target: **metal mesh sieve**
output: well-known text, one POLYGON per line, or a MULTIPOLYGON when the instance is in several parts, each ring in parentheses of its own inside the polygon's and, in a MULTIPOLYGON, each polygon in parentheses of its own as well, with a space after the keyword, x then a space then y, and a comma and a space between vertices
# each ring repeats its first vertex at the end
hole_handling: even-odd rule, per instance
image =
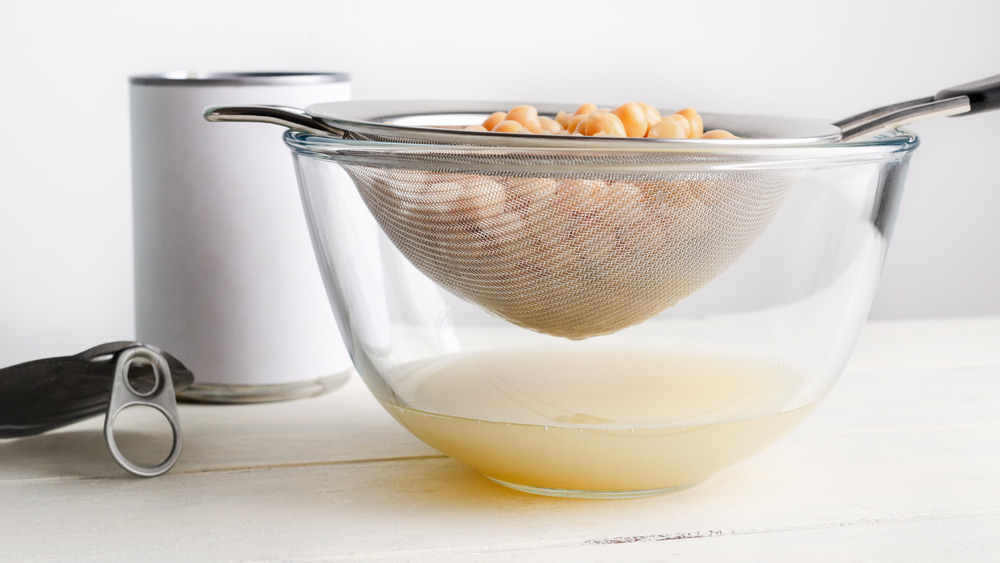
MULTIPOLYGON (((757 238, 772 217, 796 175, 788 172, 743 170, 662 172, 658 173, 596 172, 569 174, 508 173, 392 167, 345 162, 345 168, 383 231, 407 259, 441 286, 515 324, 541 332, 576 339, 615 332, 656 315, 693 292, 722 272, 757 238)), ((467 154, 436 152, 435 160, 457 163, 469 160, 467 154)), ((519 168, 500 164, 495 170, 519 168)), ((577 162, 584 170, 591 162, 577 162)))
MULTIPOLYGON (((353 179, 363 200, 390 240, 424 274, 449 291, 517 325, 548 334, 576 339, 612 333, 655 316, 703 286, 733 263, 763 231, 798 173, 787 170, 759 169, 739 155, 705 154, 689 146, 673 151, 648 151, 648 140, 504 135, 502 149, 488 150, 499 138, 428 126, 476 123, 502 104, 483 102, 433 102, 409 103, 363 102, 337 105, 310 107, 350 140, 394 145, 433 143, 441 147, 432 151, 394 151, 389 155, 346 151, 337 159, 353 179), (592 150, 560 151, 583 146, 592 150)), ((725 126, 738 131, 753 128, 752 135, 771 136, 778 129, 787 137, 811 135, 808 142, 831 137, 838 131, 826 124, 783 119, 751 120, 730 116, 725 126)), ((539 104, 539 111, 555 113, 555 106, 539 104)))

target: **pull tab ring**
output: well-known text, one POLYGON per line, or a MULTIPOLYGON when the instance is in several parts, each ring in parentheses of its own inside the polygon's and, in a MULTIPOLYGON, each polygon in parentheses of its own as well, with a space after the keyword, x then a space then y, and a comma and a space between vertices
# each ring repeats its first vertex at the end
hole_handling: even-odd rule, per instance
POLYGON ((176 406, 176 400, 169 366, 166 360, 160 353, 146 346, 139 345, 122 350, 118 355, 111 392, 111 396, 104 427, 105 442, 112 457, 118 465, 130 473, 142 477, 153 477, 161 475, 170 470, 179 457, 181 449, 181 435, 176 406), (124 409, 137 405, 152 407, 162 413, 171 426, 172 442, 170 453, 165 460, 156 466, 148 467, 130 461, 120 450, 115 440, 113 426, 117 417, 124 409), (152 366, 154 378, 152 389, 146 391, 137 391, 129 380, 129 368, 136 363, 152 366))

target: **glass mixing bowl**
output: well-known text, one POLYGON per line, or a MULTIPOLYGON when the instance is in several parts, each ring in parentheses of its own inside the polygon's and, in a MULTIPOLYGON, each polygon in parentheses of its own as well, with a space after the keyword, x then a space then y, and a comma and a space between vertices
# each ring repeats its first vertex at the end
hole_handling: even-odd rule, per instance
POLYGON ((314 246, 333 309, 358 373, 385 410, 418 438, 503 485, 540 494, 582 497, 625 497, 657 494, 693 485, 767 447, 800 423, 818 404, 842 372, 869 308, 886 251, 915 137, 900 130, 870 141, 848 143, 720 145, 678 149, 649 148, 641 166, 643 175, 690 170, 726 173, 746 168, 791 178, 768 224, 736 261, 690 296, 648 320, 608 335, 572 340, 521 328, 447 291, 416 268, 389 239, 360 196, 355 182, 364 167, 494 175, 499 172, 475 164, 478 156, 511 163, 502 174, 546 178, 604 174, 600 167, 574 172, 574 149, 509 149, 350 141, 288 130, 284 138, 292 151, 314 246))

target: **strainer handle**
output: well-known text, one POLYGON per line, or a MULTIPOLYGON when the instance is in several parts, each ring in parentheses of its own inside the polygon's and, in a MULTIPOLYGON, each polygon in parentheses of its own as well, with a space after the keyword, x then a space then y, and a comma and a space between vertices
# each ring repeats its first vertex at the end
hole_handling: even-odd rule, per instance
POLYGON ((872 136, 878 133, 930 118, 971 114, 986 111, 1000 109, 1000 74, 991 77, 942 90, 935 95, 876 108, 833 123, 842 129, 841 141, 855 140, 872 136))
POLYGON ((301 109, 282 106, 262 105, 248 105, 246 106, 211 106, 206 108, 203 113, 205 119, 214 122, 254 122, 275 124, 292 129, 320 135, 333 136, 340 138, 344 137, 344 131, 331 126, 311 116, 301 109))
POLYGON ((986 111, 1000 109, 1000 74, 991 77, 949 88, 940 91, 934 96, 934 100, 942 100, 965 95, 969 100, 970 108, 967 113, 971 114, 986 111))

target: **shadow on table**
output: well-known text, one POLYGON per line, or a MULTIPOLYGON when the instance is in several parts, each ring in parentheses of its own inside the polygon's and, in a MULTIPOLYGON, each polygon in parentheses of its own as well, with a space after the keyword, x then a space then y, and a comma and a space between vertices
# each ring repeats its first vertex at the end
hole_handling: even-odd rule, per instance
MULTIPOLYGON (((108 450, 101 429, 78 429, 13 439, 0 440, 0 478, 5 479, 15 478, 26 479, 61 477, 112 477, 129 475, 115 463, 108 450)), ((163 444, 163 437, 142 432, 116 430, 115 439, 121 450, 131 461, 147 465, 155 465, 163 460, 169 452, 169 443, 163 444)))

